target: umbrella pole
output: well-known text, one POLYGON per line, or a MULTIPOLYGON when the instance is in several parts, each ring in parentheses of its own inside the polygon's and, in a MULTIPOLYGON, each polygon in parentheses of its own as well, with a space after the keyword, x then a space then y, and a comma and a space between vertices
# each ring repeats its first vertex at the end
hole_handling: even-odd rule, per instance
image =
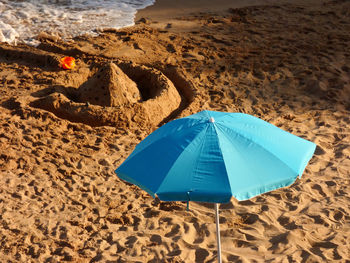
POLYGON ((218 263, 220 263, 222 262, 221 257, 221 249, 220 234, 219 217, 219 204, 217 203, 215 203, 215 212, 216 224, 217 240, 217 245, 218 249, 217 253, 218 259, 218 263))

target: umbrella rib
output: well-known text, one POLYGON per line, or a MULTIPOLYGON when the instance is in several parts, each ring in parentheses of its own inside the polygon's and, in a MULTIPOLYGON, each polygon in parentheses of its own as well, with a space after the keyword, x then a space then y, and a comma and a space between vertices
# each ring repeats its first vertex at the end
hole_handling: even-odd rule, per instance
MULTIPOLYGON (((218 126, 214 124, 214 130, 215 128, 216 135, 218 139, 218 145, 220 149, 220 152, 222 160, 223 160, 224 160, 224 156, 223 156, 221 144, 217 129, 221 129, 218 127, 216 127, 218 126)), ((228 170, 226 164, 226 163, 227 162, 223 161, 224 167, 225 167, 226 175, 228 175, 228 170)), ((230 183, 227 185, 229 185, 230 191, 232 194, 232 189, 230 183)), ((225 133, 224 135, 226 136, 225 133)))

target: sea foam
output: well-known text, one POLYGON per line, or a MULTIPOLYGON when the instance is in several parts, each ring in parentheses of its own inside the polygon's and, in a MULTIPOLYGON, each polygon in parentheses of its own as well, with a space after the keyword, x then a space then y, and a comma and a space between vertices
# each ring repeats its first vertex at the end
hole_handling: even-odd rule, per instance
POLYGON ((38 43, 34 37, 41 32, 49 32, 60 36, 65 39, 80 35, 87 33, 92 34, 103 28, 119 28, 134 25, 134 17, 137 11, 153 4, 155 0, 18 0, 14 1, 6 0, 0 0, 0 42, 6 42, 12 44, 19 42, 23 42, 34 45, 38 43))

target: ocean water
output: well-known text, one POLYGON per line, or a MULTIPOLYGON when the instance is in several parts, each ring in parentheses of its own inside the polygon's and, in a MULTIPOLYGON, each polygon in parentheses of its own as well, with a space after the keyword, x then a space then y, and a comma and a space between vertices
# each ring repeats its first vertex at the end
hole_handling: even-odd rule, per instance
POLYGON ((155 0, 0 0, 0 42, 6 42, 11 44, 15 44, 19 42, 24 42, 35 46, 38 42, 34 39, 36 35, 41 32, 47 32, 58 35, 65 39, 84 34, 96 34, 100 29, 107 28, 119 28, 134 25, 134 17, 137 11, 153 4, 155 0))

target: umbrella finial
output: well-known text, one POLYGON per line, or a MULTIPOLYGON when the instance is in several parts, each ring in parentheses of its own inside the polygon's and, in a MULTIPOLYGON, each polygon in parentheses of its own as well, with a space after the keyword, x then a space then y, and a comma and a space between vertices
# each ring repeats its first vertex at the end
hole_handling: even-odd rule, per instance
POLYGON ((212 116, 210 119, 211 124, 212 123, 216 122, 215 121, 215 120, 212 116))

